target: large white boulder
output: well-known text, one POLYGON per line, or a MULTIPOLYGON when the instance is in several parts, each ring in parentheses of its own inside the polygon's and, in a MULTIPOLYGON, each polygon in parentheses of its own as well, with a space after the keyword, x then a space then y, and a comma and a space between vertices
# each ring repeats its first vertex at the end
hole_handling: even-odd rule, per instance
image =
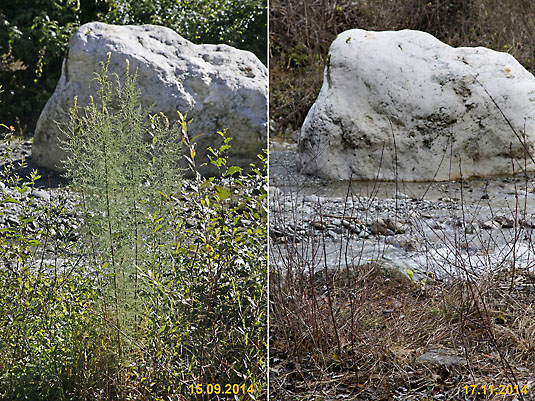
POLYGON ((43 110, 37 123, 32 152, 32 161, 41 166, 61 171, 65 154, 59 145, 60 132, 57 123, 68 122, 68 114, 76 95, 80 106, 88 105, 90 95, 97 95, 98 87, 94 73, 101 71, 101 63, 105 62, 107 53, 111 52, 109 72, 124 76, 125 70, 125 59, 129 60, 131 71, 138 70, 137 86, 141 91, 142 103, 156 112, 163 112, 171 120, 176 118, 178 110, 192 120, 187 129, 191 136, 200 135, 197 141, 197 152, 201 159, 207 146, 217 147, 221 142, 217 132, 228 128, 228 136, 233 137, 229 163, 245 166, 257 160, 256 155, 267 147, 267 69, 252 53, 224 45, 195 45, 168 28, 153 25, 131 26, 118 26, 94 22, 81 26, 70 40, 60 79, 55 91, 43 110))
POLYGON ((447 180, 465 177, 513 173, 512 160, 516 161, 514 172, 520 172, 526 159, 528 170, 535 170, 529 154, 534 155, 535 133, 535 78, 510 55, 485 48, 452 48, 426 33, 412 30, 377 32, 355 29, 341 33, 331 45, 324 74, 324 82, 317 100, 309 112, 300 132, 299 145, 301 167, 304 172, 332 179, 371 179, 414 181, 447 180), (517 134, 508 126, 509 120, 517 134))

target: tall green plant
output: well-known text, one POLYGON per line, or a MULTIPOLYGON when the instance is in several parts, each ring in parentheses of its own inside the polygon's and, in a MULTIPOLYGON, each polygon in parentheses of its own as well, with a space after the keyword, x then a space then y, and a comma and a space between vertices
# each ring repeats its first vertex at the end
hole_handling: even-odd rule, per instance
POLYGON ((139 93, 135 87, 135 74, 131 74, 127 66, 124 80, 110 80, 107 71, 109 57, 96 77, 100 85, 98 94, 83 111, 75 104, 71 111, 71 122, 63 131, 65 135, 64 147, 71 155, 64 164, 81 199, 85 224, 84 243, 97 280, 103 288, 103 301, 98 313, 115 333, 112 343, 118 356, 117 375, 118 395, 125 400, 127 388, 134 388, 147 399, 171 399, 180 395, 191 397, 190 386, 203 383, 239 383, 252 392, 239 395, 240 399, 262 399, 265 394, 267 320, 266 315, 267 304, 266 281, 267 264, 266 159, 261 157, 262 168, 253 168, 248 174, 235 166, 229 166, 227 157, 231 139, 221 132, 224 144, 218 149, 209 148, 210 162, 220 170, 218 177, 202 177, 195 166, 195 147, 190 142, 184 117, 178 112, 178 121, 172 125, 163 114, 151 115, 140 106, 139 93), (182 153, 182 143, 189 152, 186 158, 195 179, 182 179, 178 161, 182 153))
MULTIPOLYGON (((137 298, 137 269, 146 259, 146 230, 158 206, 155 195, 160 191, 172 192, 178 190, 182 174, 178 165, 181 149, 181 136, 183 132, 183 118, 179 113, 180 123, 171 126, 164 115, 150 115, 141 105, 139 91, 135 88, 136 74, 131 74, 127 60, 125 77, 122 83, 116 75, 114 84, 108 75, 108 67, 111 55, 107 58, 96 78, 100 87, 96 100, 91 96, 90 105, 80 112, 76 101, 70 112, 70 125, 62 130, 65 137, 63 147, 70 155, 65 162, 67 173, 83 200, 87 242, 90 246, 93 265, 101 267, 111 282, 115 321, 119 333, 123 326, 123 319, 128 318, 121 312, 121 304, 125 297, 137 298)), ((123 354, 121 337, 118 333, 117 341, 119 354, 123 354)))
MULTIPOLYGON (((96 306, 99 290, 80 262, 80 257, 67 257, 75 254, 70 229, 63 224, 70 217, 65 198, 61 197, 48 202, 36 202, 34 195, 34 183, 40 178, 35 170, 23 180, 18 174, 9 143, 5 152, 0 153, 0 183, 0 217, 11 216, 8 220, 4 219, 0 227, 0 286, 2 290, 0 297, 0 400, 77 400, 88 399, 89 392, 95 394, 105 388, 107 377, 115 373, 108 363, 114 359, 114 353, 107 350, 107 339, 110 330, 103 326, 93 311, 96 306)), ((9 141, 14 128, 0 123, 7 132, 5 140, 9 141)))
MULTIPOLYGON (((266 157, 260 156, 260 166, 245 174, 239 167, 228 165, 227 153, 230 147, 230 139, 220 132, 225 142, 219 149, 211 149, 210 163, 219 168, 220 176, 205 178, 195 173, 196 179, 188 181, 180 199, 162 194, 163 199, 171 204, 172 208, 167 215, 156 215, 154 219, 154 234, 162 230, 174 233, 174 240, 167 243, 158 242, 158 235, 153 236, 154 264, 141 274, 146 290, 147 332, 149 340, 148 347, 159 365, 168 367, 169 371, 161 370, 158 385, 169 383, 183 394, 192 397, 190 385, 200 383, 238 383, 253 391, 240 394, 239 399, 263 399, 265 395, 267 344, 267 197, 266 157)), ((187 159, 194 174, 196 170, 193 150, 187 159)))
POLYGON ((171 126, 167 117, 162 114, 151 115, 141 106, 140 93, 136 88, 136 74, 131 74, 127 60, 124 83, 115 75, 115 84, 111 81, 107 71, 111 54, 95 77, 100 87, 97 99, 91 97, 90 104, 81 112, 76 101, 70 112, 70 125, 62 131, 66 138, 62 146, 70 155, 65 162, 68 177, 72 179, 73 186, 82 193, 88 210, 92 210, 96 215, 88 221, 92 239, 100 241, 101 255, 112 264, 119 264, 120 259, 135 257, 128 252, 136 247, 135 239, 124 234, 132 231, 143 214, 154 212, 155 205, 151 196, 158 191, 177 191, 181 181, 182 171, 178 166, 178 160, 181 156, 181 138, 185 127, 182 114, 178 113, 179 122, 171 126))

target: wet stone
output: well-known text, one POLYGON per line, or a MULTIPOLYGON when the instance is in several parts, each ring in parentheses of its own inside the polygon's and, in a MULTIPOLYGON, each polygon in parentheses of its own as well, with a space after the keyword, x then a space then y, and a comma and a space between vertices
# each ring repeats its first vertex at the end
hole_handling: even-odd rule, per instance
POLYGON ((480 227, 483 229, 489 230, 490 229, 501 228, 501 225, 497 222, 493 220, 488 220, 481 223, 480 222, 480 227))
POLYGON ((496 216, 494 219, 495 222, 498 223, 501 228, 513 228, 515 224, 515 221, 511 218, 504 216, 496 216))
POLYGON ((477 230, 477 226, 471 223, 469 223, 465 225, 465 233, 468 234, 474 234, 477 230))
POLYGON ((326 229, 327 228, 325 224, 323 222, 317 221, 312 221, 311 224, 312 227, 318 230, 320 230, 322 231, 326 229))
POLYGON ((42 190, 34 190, 32 194, 33 194, 34 197, 41 199, 45 201, 50 201, 50 194, 42 190))
POLYGON ((373 222, 369 225, 370 232, 375 235, 388 235, 390 230, 388 226, 383 219, 378 219, 377 221, 373 222))

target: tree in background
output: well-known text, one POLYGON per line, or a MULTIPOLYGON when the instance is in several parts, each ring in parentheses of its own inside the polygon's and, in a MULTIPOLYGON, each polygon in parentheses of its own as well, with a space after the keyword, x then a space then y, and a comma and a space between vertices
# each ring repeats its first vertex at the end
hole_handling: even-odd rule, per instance
POLYGON ((6 91, 2 94, 3 107, 0 111, 0 121, 7 121, 16 126, 19 133, 32 135, 41 110, 55 88, 61 72, 61 65, 68 42, 74 31, 82 24, 93 21, 98 21, 116 24, 142 24, 147 23, 167 26, 194 43, 223 43, 255 53, 263 63, 267 63, 267 0, 130 0, 0 0, 0 79, 6 91))
POLYGON ((108 22, 120 24, 135 24, 150 23, 170 27, 183 36, 195 43, 224 43, 242 49, 253 51, 265 65, 267 61, 267 0, 193 0, 187 1, 165 0, 139 0, 134 2, 126 0, 116 0, 110 2, 111 7, 107 17, 108 22))

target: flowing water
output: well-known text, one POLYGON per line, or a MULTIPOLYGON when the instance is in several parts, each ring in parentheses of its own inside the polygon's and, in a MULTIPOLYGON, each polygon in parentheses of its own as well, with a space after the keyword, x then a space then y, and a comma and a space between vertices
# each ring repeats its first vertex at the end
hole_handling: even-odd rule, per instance
POLYGON ((535 175, 481 178, 462 181, 425 183, 350 181, 328 181, 300 174, 297 165, 298 157, 295 144, 273 144, 270 155, 271 257, 272 267, 290 268, 297 265, 304 265, 313 270, 324 267, 335 268, 375 261, 398 268, 415 278, 431 275, 435 277, 467 276, 502 267, 535 270, 535 249, 532 239, 532 232, 535 225, 535 175), (389 230, 375 224, 386 222, 389 230))

